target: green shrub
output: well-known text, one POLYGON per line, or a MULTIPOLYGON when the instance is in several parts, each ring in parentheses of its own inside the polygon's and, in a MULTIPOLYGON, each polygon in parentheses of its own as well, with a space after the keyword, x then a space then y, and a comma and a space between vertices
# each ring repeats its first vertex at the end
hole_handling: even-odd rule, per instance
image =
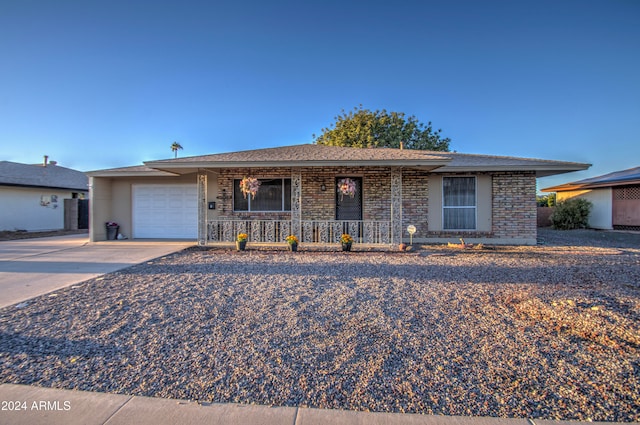
POLYGON ((582 228, 586 228, 588 224, 588 217, 592 207, 592 203, 586 199, 578 198, 574 198, 559 202, 558 202, 553 213, 550 218, 554 229, 568 230, 582 228))

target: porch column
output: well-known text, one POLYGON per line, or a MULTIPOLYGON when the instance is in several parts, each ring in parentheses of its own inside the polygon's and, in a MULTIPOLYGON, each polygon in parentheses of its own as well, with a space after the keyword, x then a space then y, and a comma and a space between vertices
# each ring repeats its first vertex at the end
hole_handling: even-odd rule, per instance
POLYGON ((298 168, 293 168, 291 178, 291 233, 301 239, 301 198, 302 194, 301 187, 301 170, 298 168))
POLYGON ((391 167, 391 215, 390 219, 391 223, 391 243, 392 245, 401 243, 402 239, 402 169, 399 167, 391 167))
POLYGON ((207 207, 207 175, 205 170, 199 170, 197 177, 198 208, 198 244, 202 246, 206 245, 207 241, 207 216, 208 212, 207 207))

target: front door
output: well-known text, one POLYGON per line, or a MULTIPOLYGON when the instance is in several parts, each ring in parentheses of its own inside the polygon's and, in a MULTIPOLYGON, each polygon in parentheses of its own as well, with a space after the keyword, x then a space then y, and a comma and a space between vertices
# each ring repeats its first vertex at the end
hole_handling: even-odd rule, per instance
POLYGON ((362 220, 362 178, 347 177, 338 177, 335 184, 336 190, 336 220, 345 221, 358 221, 362 220), (344 179, 350 179, 355 185, 355 190, 353 197, 348 194, 344 194, 339 191, 339 184, 341 184, 344 179))

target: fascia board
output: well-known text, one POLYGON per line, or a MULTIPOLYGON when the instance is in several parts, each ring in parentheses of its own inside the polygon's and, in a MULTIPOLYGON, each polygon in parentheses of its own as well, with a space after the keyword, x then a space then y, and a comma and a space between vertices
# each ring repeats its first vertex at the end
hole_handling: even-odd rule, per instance
POLYGON ((244 162, 240 161, 228 162, 203 162, 181 163, 163 163, 145 162, 146 167, 162 170, 175 170, 183 168, 192 169, 233 168, 285 167, 314 167, 337 166, 359 167, 372 166, 389 166, 412 167, 426 166, 437 167, 445 166, 451 160, 439 160, 430 161, 420 160, 371 160, 355 161, 333 160, 309 161, 266 161, 244 162))

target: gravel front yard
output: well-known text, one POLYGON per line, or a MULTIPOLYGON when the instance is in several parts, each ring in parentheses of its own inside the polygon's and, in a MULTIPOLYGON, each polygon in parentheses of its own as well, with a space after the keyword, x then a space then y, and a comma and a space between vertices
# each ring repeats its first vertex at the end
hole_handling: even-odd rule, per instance
POLYGON ((600 237, 598 232, 577 233, 542 230, 543 245, 536 247, 504 247, 491 250, 458 250, 439 246, 411 253, 344 253, 189 250, 99 278, 0 311, 0 382, 183 399, 432 414, 621 421, 640 421, 640 234, 621 240, 600 237))

